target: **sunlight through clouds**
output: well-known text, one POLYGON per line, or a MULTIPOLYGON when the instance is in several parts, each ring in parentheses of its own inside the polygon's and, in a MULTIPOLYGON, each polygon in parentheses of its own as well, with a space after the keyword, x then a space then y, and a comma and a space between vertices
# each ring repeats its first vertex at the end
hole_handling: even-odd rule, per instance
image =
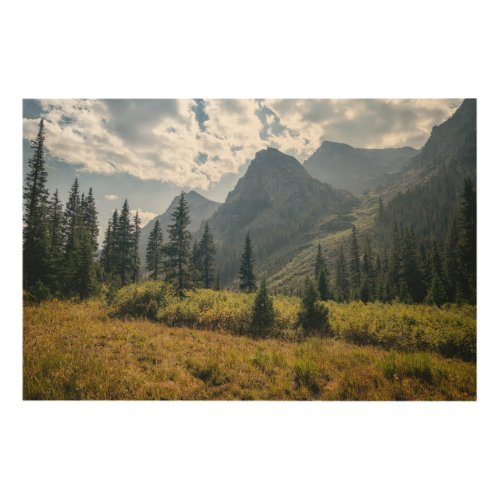
MULTIPOLYGON (((260 149, 272 146, 303 161, 312 155, 324 140, 344 142, 356 147, 381 148, 409 146, 422 147, 433 126, 448 118, 460 103, 460 99, 423 100, 413 99, 399 100, 381 99, 343 100, 299 99, 240 100, 210 99, 204 101, 186 100, 146 100, 39 100, 46 123, 47 136, 46 143, 49 154, 60 161, 76 166, 85 172, 109 175, 124 173, 139 179, 160 181, 191 189, 206 190, 218 184, 225 174, 238 174, 260 149), (203 122, 196 110, 201 103, 203 108, 203 122)), ((39 118, 24 118, 24 137, 28 139, 36 135, 39 118)))

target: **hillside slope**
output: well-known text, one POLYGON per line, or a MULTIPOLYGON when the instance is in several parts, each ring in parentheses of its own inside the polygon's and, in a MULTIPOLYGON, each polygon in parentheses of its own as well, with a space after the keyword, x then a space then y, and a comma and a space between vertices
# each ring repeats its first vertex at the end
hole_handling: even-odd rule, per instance
POLYGON ((244 176, 210 220, 218 248, 218 263, 221 280, 225 283, 229 283, 237 277, 242 243, 246 233, 250 232, 257 259, 258 270, 270 272, 283 266, 303 245, 307 245, 317 234, 337 231, 350 226, 349 212, 360 203, 358 199, 346 191, 336 189, 311 177, 296 159, 272 148, 268 148, 257 153, 244 176))
POLYGON ((408 162, 417 155, 418 151, 411 147, 380 149, 369 149, 355 148, 346 144, 324 141, 319 148, 309 159, 304 162, 304 167, 310 175, 337 188, 345 189, 354 193, 361 193, 365 190, 371 190, 387 183, 390 179, 390 175, 400 171, 408 162))

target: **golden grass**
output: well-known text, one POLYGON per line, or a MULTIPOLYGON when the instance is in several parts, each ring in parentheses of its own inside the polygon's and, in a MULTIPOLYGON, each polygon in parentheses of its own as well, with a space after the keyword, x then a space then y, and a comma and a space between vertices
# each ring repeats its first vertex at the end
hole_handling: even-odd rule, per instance
POLYGON ((434 353, 404 353, 367 346, 357 346, 333 339, 310 339, 304 342, 293 342, 281 339, 259 340, 224 332, 175 327, 143 319, 128 319, 110 318, 100 299, 86 302, 50 301, 38 306, 26 306, 24 310, 24 399, 198 399, 323 400, 476 400, 476 363, 444 358, 434 353))

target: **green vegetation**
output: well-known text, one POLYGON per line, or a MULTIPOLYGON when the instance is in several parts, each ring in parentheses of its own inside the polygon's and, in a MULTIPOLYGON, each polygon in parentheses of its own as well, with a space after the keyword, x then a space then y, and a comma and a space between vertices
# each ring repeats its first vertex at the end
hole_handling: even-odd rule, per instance
MULTIPOLYGON (((175 327, 139 318, 126 319, 112 318, 98 299, 79 302, 52 300, 37 306, 26 306, 24 312, 24 378, 23 393, 25 399, 174 399, 359 400, 476 400, 476 363, 446 358, 434 353, 388 351, 377 347, 353 345, 337 339, 313 338, 298 343, 276 338, 256 339, 246 336, 236 336, 224 331, 175 327)), ((403 316, 407 317, 404 336, 412 336, 411 328, 423 329, 426 339, 448 327, 458 335, 474 324, 473 306, 462 306, 450 311, 427 306, 383 305, 383 311, 368 328, 373 328, 377 322, 386 322, 386 329, 394 329, 403 316)), ((216 324, 213 308, 219 307, 219 319, 239 310, 233 306, 246 304, 246 310, 251 311, 251 295, 220 293, 205 290, 182 302, 172 294, 172 300, 184 308, 186 303, 197 304, 200 310, 204 309, 203 324, 216 324)), ((334 328, 345 332, 373 315, 375 305, 358 303, 338 305, 331 303, 335 310, 334 328), (367 310, 360 321, 357 316, 362 309, 367 310)), ((298 300, 275 297, 277 314, 281 321, 294 321, 299 305, 298 300)), ((144 312, 135 311, 140 316, 145 316, 144 312)), ((141 286, 131 285, 130 290, 141 286)))
MULTIPOLYGON (((424 351, 438 353, 447 357, 474 361, 476 356, 476 307, 471 305, 450 305, 440 308, 430 305, 415 305, 396 303, 371 303, 365 304, 361 302, 339 303, 332 301, 318 302, 316 289, 310 283, 309 294, 302 302, 298 297, 274 296, 273 301, 274 317, 272 335, 277 338, 292 340, 300 340, 301 315, 312 306, 314 317, 317 308, 321 308, 320 317, 326 316, 328 324, 318 323, 316 328, 307 329, 309 335, 318 336, 325 335, 353 344, 374 346, 408 352, 424 351)), ((138 285, 132 285, 119 289, 109 304, 108 311, 110 315, 124 318, 133 317, 154 319, 170 326, 181 326, 207 330, 222 330, 240 335, 256 335, 252 328, 252 312, 255 302, 255 294, 238 293, 226 291, 200 290, 187 291, 184 298, 176 296, 171 286, 158 282, 145 282, 138 285)))

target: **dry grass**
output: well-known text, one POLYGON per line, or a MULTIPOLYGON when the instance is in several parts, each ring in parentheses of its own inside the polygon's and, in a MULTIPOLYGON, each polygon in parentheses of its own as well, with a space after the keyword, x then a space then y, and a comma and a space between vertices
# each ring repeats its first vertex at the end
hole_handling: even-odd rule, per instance
POLYGON ((124 320, 109 317, 99 299, 83 303, 54 301, 24 308, 24 399, 193 399, 337 400, 476 400, 476 363, 444 358, 434 353, 403 353, 370 346, 357 346, 333 339, 312 339, 300 343, 279 339, 258 340, 221 331, 196 330, 189 327, 174 327, 141 319, 124 320))

